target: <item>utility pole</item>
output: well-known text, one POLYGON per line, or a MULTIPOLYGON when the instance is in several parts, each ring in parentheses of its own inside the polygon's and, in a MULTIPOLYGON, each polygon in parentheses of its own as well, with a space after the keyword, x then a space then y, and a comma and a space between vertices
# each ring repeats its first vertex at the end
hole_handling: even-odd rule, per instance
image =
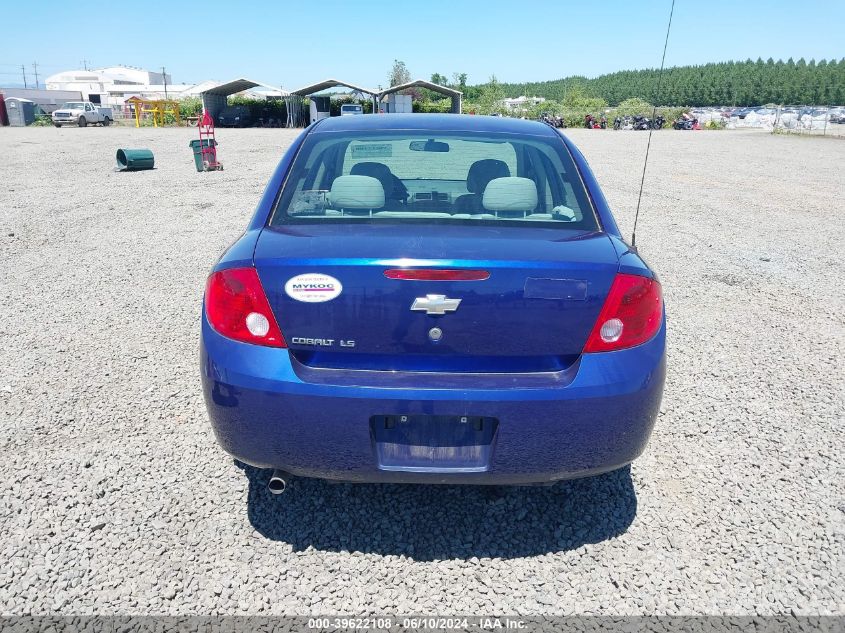
POLYGON ((25 68, 25 65, 22 64, 21 66, 23 77, 24 87, 25 89, 28 88, 27 83, 25 68))
POLYGON ((161 67, 163 80, 165 96, 165 100, 167 100, 168 99, 166 70, 164 66, 163 66, 161 67))
POLYGON ((35 77, 36 89, 39 89, 39 84, 37 68, 37 64, 38 63, 34 62, 32 64, 35 77))

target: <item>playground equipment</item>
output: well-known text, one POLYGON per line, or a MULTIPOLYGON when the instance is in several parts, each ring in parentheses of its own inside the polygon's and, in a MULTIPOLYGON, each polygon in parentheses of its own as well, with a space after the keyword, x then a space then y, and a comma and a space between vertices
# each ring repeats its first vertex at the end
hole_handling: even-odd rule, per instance
POLYGON ((134 110, 136 128, 140 127, 142 116, 147 114, 152 115, 152 119, 154 127, 164 126, 168 114, 173 116, 177 125, 181 123, 179 103, 173 100, 148 100, 137 97, 133 97, 125 101, 131 104, 134 110))
POLYGON ((204 110, 198 124, 199 140, 194 140, 189 143, 193 150, 194 154, 195 165, 198 172, 207 171, 215 171, 224 169, 222 165, 217 158, 215 133, 213 119, 209 113, 204 110))

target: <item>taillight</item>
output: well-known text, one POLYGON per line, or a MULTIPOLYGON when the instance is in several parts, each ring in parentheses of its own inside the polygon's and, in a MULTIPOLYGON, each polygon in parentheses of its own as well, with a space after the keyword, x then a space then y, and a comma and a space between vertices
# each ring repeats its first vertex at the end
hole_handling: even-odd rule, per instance
POLYGON ((260 345, 283 348, 287 346, 273 314, 255 268, 239 268, 214 272, 208 279, 205 296, 205 309, 208 320, 213 329, 224 336, 238 341, 260 345))
POLYGON ((619 273, 615 277, 602 309, 584 348, 585 353, 612 351, 632 347, 650 340, 658 331, 662 322, 663 303, 660 285, 656 280, 636 275, 619 273))

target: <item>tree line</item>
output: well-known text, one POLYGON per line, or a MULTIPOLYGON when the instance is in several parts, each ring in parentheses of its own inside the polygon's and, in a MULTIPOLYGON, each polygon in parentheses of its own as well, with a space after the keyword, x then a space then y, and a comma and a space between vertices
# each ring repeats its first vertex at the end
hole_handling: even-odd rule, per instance
MULTIPOLYGON (((550 81, 519 83, 498 83, 498 91, 509 97, 524 95, 542 97, 557 101, 566 101, 567 93, 573 91, 601 99, 614 106, 628 99, 637 98, 667 106, 717 106, 722 105, 751 106, 767 104, 845 105, 845 58, 838 60, 777 60, 767 60, 710 63, 702 65, 680 66, 665 69, 659 95, 657 94, 659 70, 655 69, 621 71, 590 78, 575 76, 550 81)), ((465 86, 465 100, 476 101, 484 94, 487 84, 465 86)))

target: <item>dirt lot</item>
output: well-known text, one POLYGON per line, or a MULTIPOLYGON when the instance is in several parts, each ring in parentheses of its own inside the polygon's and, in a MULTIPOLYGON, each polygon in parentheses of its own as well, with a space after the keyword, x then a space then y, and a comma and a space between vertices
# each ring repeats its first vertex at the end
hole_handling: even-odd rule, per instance
MULTIPOLYGON (((662 277, 669 320, 669 370, 662 412, 648 450, 628 471, 549 488, 482 489, 328 484, 301 479, 281 498, 265 493, 267 473, 238 467, 217 447, 207 421, 199 387, 197 348, 203 282, 214 260, 242 231, 271 171, 293 136, 286 130, 219 131, 222 173, 196 174, 188 145, 195 129, 0 129, 0 334, 0 443, 0 609, 4 613, 519 613, 730 613, 845 613, 845 509, 843 321, 845 141, 775 136, 759 132, 656 132, 638 232, 641 251, 662 277), (115 150, 143 146, 155 151, 156 171, 113 173, 115 150)), ((572 130, 604 187, 625 235, 630 235, 645 144, 645 133, 572 130)))

